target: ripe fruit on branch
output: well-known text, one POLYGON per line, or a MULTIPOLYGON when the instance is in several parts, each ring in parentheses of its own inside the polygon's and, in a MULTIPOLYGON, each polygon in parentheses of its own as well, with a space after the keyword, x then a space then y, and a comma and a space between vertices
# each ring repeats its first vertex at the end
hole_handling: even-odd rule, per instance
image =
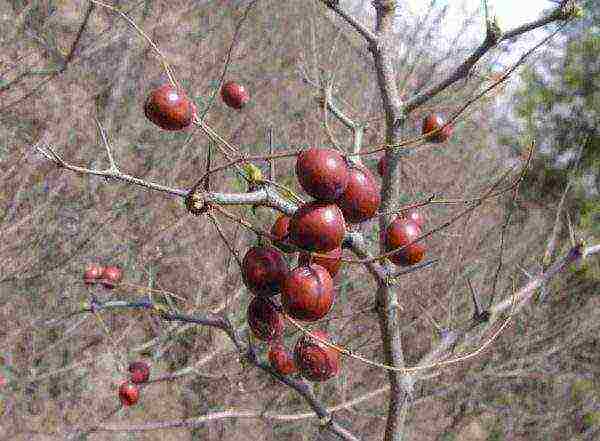
MULTIPOLYGON (((310 336, 305 334, 299 338, 294 349, 294 358, 300 372, 303 377, 311 381, 325 381, 339 374, 341 364, 340 353, 336 350, 327 346, 310 336)), ((315 330, 310 332, 321 339, 329 341, 329 336, 325 331, 315 330)))
MULTIPOLYGON (((422 128, 422 135, 426 135, 426 134, 442 127, 445 123, 441 116, 434 114, 430 114, 424 118, 422 128)), ((452 125, 447 125, 440 131, 435 134, 427 135, 426 139, 431 142, 436 143, 442 143, 448 140, 452 133, 452 125)))
POLYGON ((260 297, 254 297, 248 306, 247 315, 248 324, 254 335, 259 339, 265 341, 271 341, 279 339, 282 336, 284 328, 284 322, 281 315, 267 299, 260 297))
POLYGON ((304 151, 298 156, 296 166, 296 174, 299 182, 302 187, 308 194, 317 199, 323 201, 333 202, 339 198, 345 190, 349 176, 349 168, 347 162, 338 151, 332 149, 318 148, 311 148, 304 151))
POLYGON ((102 277, 105 270, 103 266, 96 264, 90 264, 86 270, 84 274, 84 283, 89 284, 93 283, 102 277))
POLYGON ((107 266, 104 270, 102 278, 102 284, 107 288, 112 288, 118 284, 121 281, 123 272, 119 267, 115 266, 107 266))
POLYGON ((310 263, 314 263, 322 266, 328 271, 332 278, 337 274, 341 266, 341 258, 343 252, 341 246, 331 251, 324 253, 327 257, 318 256, 314 255, 312 256, 308 253, 304 252, 300 253, 299 260, 298 262, 299 266, 306 266, 310 263))
POLYGON ((412 220, 414 222, 421 228, 423 227, 425 223, 425 219, 421 211, 416 209, 412 209, 403 215, 404 218, 412 220))
POLYGON ((289 375, 294 373, 298 370, 294 360, 293 354, 285 348, 285 346, 280 342, 276 342, 270 345, 268 354, 268 358, 271 365, 274 369, 282 375, 289 375))
POLYGON ((128 406, 134 405, 138 402, 139 398, 139 390, 137 386, 131 382, 125 381, 120 386, 118 391, 120 400, 123 405, 128 406))
POLYGON ((293 248, 289 246, 289 244, 286 245, 286 243, 288 236, 290 217, 285 215, 280 215, 277 219, 273 225, 271 229, 271 234, 276 237, 279 242, 275 244, 278 248, 285 252, 292 252, 293 248))
POLYGON ((279 292, 282 283, 289 272, 289 267, 287 262, 280 251, 273 247, 269 246, 256 246, 249 249, 244 257, 242 264, 242 274, 245 285, 255 294, 261 296, 274 296, 279 292))
POLYGON ((315 321, 321 319, 328 313, 332 306, 334 298, 334 291, 332 278, 327 270, 323 267, 317 264, 313 264, 308 266, 299 266, 289 273, 282 286, 282 293, 281 300, 284 311, 290 316, 295 319, 306 321, 315 321))
POLYGON ((363 222, 374 217, 379 207, 381 201, 380 196, 380 187, 373 175, 365 168, 356 166, 350 168, 348 183, 345 190, 336 203, 342 210, 346 222, 355 224, 363 222))
POLYGON ((196 111, 195 105, 187 96, 183 90, 173 87, 170 83, 166 83, 151 92, 146 101, 144 108, 146 117, 155 124, 165 130, 173 131, 185 129, 190 126, 194 118, 196 111))
POLYGON ((128 370, 130 374, 130 381, 135 384, 144 383, 148 381, 150 374, 150 366, 145 362, 141 361, 137 361, 129 364, 128 370))
POLYGON ((221 96, 226 105, 233 108, 238 109, 242 109, 246 105, 250 98, 249 94, 245 87, 233 81, 229 81, 224 83, 221 89, 221 96))
MULTIPOLYGON (((396 218, 387 228, 385 236, 385 245, 387 251, 391 251, 396 248, 404 246, 410 243, 416 239, 421 235, 421 229, 414 221, 402 218, 396 218)), ((424 246, 420 243, 414 243, 388 257, 394 264, 401 266, 406 266, 413 265, 419 262, 423 259, 425 252, 424 246)))
POLYGON ((295 213, 290 220, 289 227, 289 236, 290 242, 297 246, 307 250, 322 253, 330 251, 341 246, 346 231, 346 227, 344 217, 341 211, 337 205, 318 201, 303 204, 295 213))

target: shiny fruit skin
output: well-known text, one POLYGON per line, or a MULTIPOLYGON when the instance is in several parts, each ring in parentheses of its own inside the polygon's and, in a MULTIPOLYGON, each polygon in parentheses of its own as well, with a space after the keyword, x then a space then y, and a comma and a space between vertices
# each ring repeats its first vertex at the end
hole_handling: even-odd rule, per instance
MULTIPOLYGON (((445 123, 441 116, 434 114, 430 114, 424 118, 422 128, 422 135, 426 135, 426 134, 443 126, 445 123)), ((452 126, 448 125, 435 134, 425 136, 427 140, 433 143, 442 143, 448 140, 452 133, 452 126)))
POLYGON ((344 238, 346 231, 345 221, 342 212, 337 205, 317 201, 304 204, 295 212, 290 221, 289 226, 289 239, 292 244, 309 251, 324 253, 340 247, 344 238))
POLYGON ((402 216, 405 218, 411 220, 416 223, 419 227, 419 228, 423 228, 423 227, 425 223, 425 218, 420 210, 415 209, 411 209, 404 215, 402 216))
POLYGON ((112 288, 118 284, 121 281, 123 272, 119 267, 115 266, 107 266, 104 271, 102 278, 102 284, 107 288, 112 288))
POLYGON ((342 264, 341 260, 343 252, 342 248, 340 247, 331 251, 324 253, 327 257, 325 257, 314 255, 312 256, 308 253, 304 252, 300 253, 298 262, 299 266, 306 266, 310 263, 314 263, 319 265, 323 267, 328 271, 332 278, 337 274, 342 264))
POLYGON ((86 284, 90 284, 103 277, 105 269, 103 266, 96 264, 90 264, 86 270, 84 274, 84 281, 86 284))
MULTIPOLYGON (((414 221, 402 218, 396 218, 388 227, 386 231, 385 240, 386 250, 391 251, 396 248, 407 245, 421 235, 421 229, 414 221)), ((425 249, 421 242, 412 244, 400 251, 388 257, 391 262, 399 266, 408 266, 413 265, 421 261, 424 257, 425 249)))
POLYGON ((309 266, 299 266, 292 271, 285 280, 282 286, 282 290, 281 301, 283 309, 289 316, 295 319, 310 322, 318 320, 324 317, 330 310, 333 304, 334 298, 334 293, 332 277, 324 267, 314 263, 309 266))
POLYGON ((280 291, 282 282, 289 272, 289 267, 287 262, 279 250, 270 246, 256 246, 249 249, 244 257, 242 264, 242 277, 247 288, 256 295, 268 297, 276 295, 280 291))
POLYGON ((150 366, 145 362, 141 361, 137 361, 129 364, 128 370, 130 374, 130 381, 135 384, 145 383, 148 381, 150 374, 150 366))
POLYGON ((279 342, 271 344, 269 349, 268 358, 271 366, 281 375, 289 375, 297 372, 298 370, 294 360, 293 354, 285 348, 283 344, 279 342))
POLYGON ((374 176, 366 168, 358 167, 351 167, 349 176, 348 183, 344 192, 336 203, 341 209, 347 223, 355 224, 363 222, 372 218, 376 215, 381 202, 380 193, 380 187, 374 176))
POLYGON ((233 81, 229 81, 224 83, 221 89, 221 96, 225 104, 230 107, 236 109, 240 110, 247 104, 250 99, 249 93, 244 86, 237 83, 233 81))
POLYGON ((187 128, 191 125, 195 115, 195 107, 193 103, 187 96, 183 90, 175 88, 170 83, 166 83, 153 91, 148 97, 144 105, 145 116, 152 122, 164 130, 173 131, 181 130, 187 128))
POLYGON ((300 153, 297 159, 296 166, 296 174, 301 187, 311 196, 320 201, 334 202, 341 196, 345 189, 349 178, 349 168, 347 162, 338 151, 332 149, 322 148, 310 148, 300 153))
POLYGON ((271 234, 276 237, 279 242, 274 244, 278 248, 285 252, 292 252, 294 251, 293 247, 286 243, 288 236, 290 217, 285 215, 280 215, 276 220, 271 229, 271 234))
MULTIPOLYGON (((297 342, 294 349, 294 359, 302 376, 310 381, 317 382, 327 381, 339 374, 341 363, 340 353, 336 350, 325 345, 310 336, 305 334, 300 337, 297 342)), ((314 330, 310 332, 321 339, 329 341, 329 336, 326 332, 318 330, 314 330)))
POLYGON ((260 297, 254 297, 248 305, 247 314, 248 324, 254 335, 259 339, 265 341, 273 341, 279 339, 283 335, 284 327, 284 322, 281 315, 267 299, 260 297))
POLYGON ((128 406, 134 405, 138 402, 139 398, 139 391, 138 387, 134 384, 127 381, 120 385, 119 390, 119 396, 120 400, 123 405, 128 406))

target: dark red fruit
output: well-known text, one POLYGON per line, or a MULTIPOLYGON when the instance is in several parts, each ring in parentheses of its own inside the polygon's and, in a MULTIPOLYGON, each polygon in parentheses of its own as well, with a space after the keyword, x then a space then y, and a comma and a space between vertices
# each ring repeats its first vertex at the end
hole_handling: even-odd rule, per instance
POLYGON ((102 283, 105 287, 109 288, 113 288, 115 286, 121 281, 123 272, 119 267, 115 266, 107 266, 104 271, 102 278, 102 283))
POLYGON ((325 268, 317 264, 312 264, 309 266, 299 266, 292 271, 285 280, 282 286, 282 293, 281 300, 284 311, 290 316, 295 319, 306 321, 315 321, 321 319, 328 313, 332 306, 334 298, 334 293, 332 277, 325 268))
MULTIPOLYGON (((336 350, 325 345, 314 338, 306 334, 298 339, 294 349, 294 359, 302 376, 310 381, 326 381, 338 375, 341 365, 341 360, 340 353, 336 350)), ((310 332, 317 337, 324 340, 329 341, 329 336, 325 331, 315 330, 310 332)))
POLYGON ((342 248, 337 248, 324 254, 327 256, 325 257, 313 255, 311 261, 311 254, 304 252, 300 253, 299 260, 299 266, 308 266, 311 262, 322 266, 328 271, 332 278, 337 274, 341 266, 341 262, 342 254, 343 253, 342 248))
POLYGON ((145 362, 141 361, 137 361, 129 364, 128 370, 130 374, 130 381, 135 384, 144 383, 148 381, 150 374, 150 366, 145 362))
POLYGON ((289 375, 294 373, 298 370, 293 357, 292 353, 286 349, 282 343, 279 342, 271 344, 268 354, 268 358, 271 365, 274 369, 282 375, 289 375))
POLYGON ((130 406, 136 404, 139 399, 139 390, 137 386, 127 381, 120 385, 119 390, 119 397, 122 404, 126 406, 130 406))
POLYGON ((411 209, 407 213, 403 215, 404 218, 412 220, 414 222, 421 228, 423 227, 425 223, 425 219, 421 211, 420 211, 416 209, 411 209))
POLYGON ((346 226, 342 212, 337 205, 316 201, 303 204, 294 214, 291 219, 289 225, 289 238, 290 242, 299 247, 307 250, 322 253, 327 252, 340 247, 344 238, 346 230, 346 226))
POLYGON ((273 225, 271 229, 271 234, 276 237, 279 242, 275 244, 278 248, 285 252, 290 252, 294 249, 286 243, 288 236, 288 231, 289 227, 290 217, 285 215, 280 215, 277 219, 273 225))
POLYGON ((244 86, 232 81, 229 81, 222 85, 221 94, 222 98, 226 105, 233 108, 238 109, 242 109, 246 105, 250 98, 249 94, 244 86))
POLYGON ((254 297, 248 306, 247 315, 248 324, 254 335, 259 339, 265 341, 271 341, 279 339, 282 336, 284 328, 284 322, 281 315, 267 299, 260 297, 254 297))
POLYGON ((165 130, 173 131, 185 129, 191 125, 195 115, 195 106, 183 90, 175 88, 169 83, 165 83, 150 94, 146 100, 144 108, 146 117, 155 124, 165 130))
POLYGON ((105 270, 103 266, 96 264, 90 264, 86 270, 84 274, 84 283, 89 284, 93 283, 102 277, 105 270))
POLYGON ((274 296, 279 292, 282 283, 289 272, 289 268, 288 264, 280 251, 273 247, 267 246, 255 246, 248 250, 242 262, 242 274, 245 285, 255 294, 261 296, 274 296))
POLYGON ((332 149, 320 148, 311 148, 304 151, 298 156, 296 166, 296 174, 299 182, 302 187, 308 194, 317 199, 323 201, 333 202, 339 198, 345 190, 349 177, 349 168, 347 162, 338 151, 332 149))
POLYGON ((374 217, 378 210, 381 202, 380 193, 380 186, 370 171, 365 168, 359 167, 352 167, 350 171, 348 183, 344 192, 336 203, 341 208, 346 222, 354 224, 363 222, 374 217))
MULTIPOLYGON (((421 230, 417 224, 412 220, 401 218, 397 218, 387 227, 385 238, 386 251, 391 251, 396 248, 407 245, 421 235, 421 230)), ((425 253, 425 249, 421 242, 412 244, 400 251, 388 257, 394 264, 401 266, 407 266, 415 264, 419 262, 423 259, 425 253)))
MULTIPOLYGON (((445 123, 441 116, 435 114, 431 114, 424 118, 422 128, 422 135, 426 135, 426 134, 442 127, 445 123)), ((452 125, 448 125, 440 131, 435 134, 427 135, 426 138, 429 141, 435 143, 442 143, 448 140, 452 133, 452 125)))

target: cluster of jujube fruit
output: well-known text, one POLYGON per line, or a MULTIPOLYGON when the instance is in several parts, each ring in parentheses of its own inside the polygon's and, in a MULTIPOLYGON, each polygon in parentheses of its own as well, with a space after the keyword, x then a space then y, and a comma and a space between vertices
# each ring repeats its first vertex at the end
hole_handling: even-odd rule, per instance
POLYGON ((105 267, 98 264, 90 264, 84 273, 84 282, 89 285, 100 283, 105 287, 111 289, 118 285, 122 279, 123 272, 118 266, 107 266, 105 267))
MULTIPOLYGON (((368 169, 350 161, 335 150, 326 148, 309 148, 298 155, 295 172, 300 185, 314 200, 301 205, 291 217, 281 215, 272 227, 271 234, 276 240, 274 245, 254 246, 247 251, 242 263, 242 274, 245 285, 255 295, 248 305, 247 316, 249 327, 256 337, 270 344, 269 361, 282 376, 298 371, 306 378, 313 381, 325 381, 336 375, 340 368, 340 353, 305 334, 297 341, 292 355, 283 344, 284 321, 280 309, 291 318, 307 322, 314 322, 325 317, 333 306, 335 294, 333 280, 341 265, 342 245, 348 224, 358 224, 373 218, 377 214, 380 204, 380 185, 368 169), (301 249, 296 269, 291 269, 283 254, 297 250, 301 249), (274 303, 272 298, 281 293, 281 305, 274 303)), ((165 83, 151 93, 145 102, 145 116, 164 130, 184 130, 190 127, 196 117, 197 109, 184 91, 165 83)), ((424 219, 418 212, 412 211, 393 220, 383 235, 386 249, 404 248, 388 258, 396 265, 412 265, 423 259, 425 250, 421 244, 410 243, 421 234, 424 219)), ((424 119, 422 131, 428 141, 438 143, 446 141, 452 132, 450 124, 438 131, 445 123, 438 115, 430 115, 424 119)), ((234 109, 242 109, 249 100, 249 94, 242 85, 231 81, 224 84, 221 90, 221 96, 225 104, 234 109)), ((378 165, 378 172, 383 175, 386 166, 384 156, 378 165)), ((322 339, 329 339, 325 332, 317 330, 312 333, 322 339)))
POLYGON ((150 374, 150 367, 145 361, 137 361, 129 364, 128 370, 129 372, 129 379, 123 382, 118 389, 119 398, 122 404, 126 406, 135 405, 139 399, 139 389, 138 385, 145 383, 148 381, 150 374))

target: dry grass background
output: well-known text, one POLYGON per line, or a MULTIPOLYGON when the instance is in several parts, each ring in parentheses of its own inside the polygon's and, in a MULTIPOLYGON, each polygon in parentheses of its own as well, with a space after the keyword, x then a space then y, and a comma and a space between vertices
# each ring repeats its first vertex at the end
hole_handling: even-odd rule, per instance
MULTIPOLYGON (((189 216, 180 200, 139 188, 56 169, 31 147, 42 138, 55 147, 68 162, 99 168, 109 166, 93 120, 97 117, 108 131, 116 159, 125 173, 175 187, 189 188, 204 168, 207 140, 198 134, 163 133, 146 120, 141 109, 148 90, 164 79, 157 58, 125 22, 108 11, 96 7, 74 59, 66 71, 36 89, 49 76, 41 70, 56 66, 57 53, 68 52, 88 3, 83 1, 0 1, 0 323, 0 370, 11 382, 1 390, 0 439, 27 440, 63 439, 69 429, 101 423, 126 427, 148 422, 192 418, 224 409, 267 411, 288 414, 308 412, 306 403, 262 372, 241 366, 232 344, 215 330, 161 323, 143 312, 122 311, 102 313, 103 324, 92 316, 79 316, 52 327, 43 322, 66 315, 90 295, 81 278, 87 263, 117 264, 125 270, 125 285, 113 291, 94 288, 100 298, 138 299, 148 284, 186 298, 185 312, 226 309, 234 323, 243 328, 248 297, 235 264, 207 219, 189 216), (181 373, 176 381, 153 383, 143 389, 139 405, 118 411, 116 388, 125 374, 122 363, 142 357, 151 361, 153 376, 181 373)), ((464 440, 593 439, 599 426, 596 335, 599 326, 598 283, 575 270, 553 285, 551 300, 520 315, 489 351, 472 361, 445 370, 419 388, 410 423, 413 440, 464 440)), ((206 122, 241 151, 265 154, 265 129, 273 126, 276 148, 329 145, 315 91, 301 81, 298 66, 305 65, 310 75, 337 67, 335 95, 353 118, 373 120, 365 140, 370 146, 383 141, 383 124, 371 58, 357 37, 337 33, 334 19, 316 2, 260 0, 250 13, 234 49, 227 77, 245 82, 253 97, 244 112, 232 112, 217 100, 206 122)), ((427 352, 436 336, 429 317, 446 326, 467 320, 471 313, 466 275, 487 300, 498 262, 500 236, 507 211, 504 200, 489 202, 467 221, 463 219, 428 241, 429 256, 441 258, 439 266, 406 276, 396 291, 404 310, 404 343, 408 365, 427 352)), ((202 109, 217 86, 236 25, 244 12, 246 1, 118 1, 163 50, 186 89, 202 109)), ((490 102, 483 102, 458 124, 455 136, 443 149, 422 149, 408 159, 404 192, 407 201, 434 192, 449 197, 480 195, 505 163, 507 155, 494 146, 490 102)), ((380 360, 379 328, 374 313, 355 313, 373 304, 375 286, 360 267, 346 264, 337 280, 338 296, 330 319, 319 324, 344 344, 370 358, 380 360)), ((216 420, 198 428, 134 432, 94 432, 87 439, 215 440, 219 439, 308 440, 319 436, 315 418, 281 422, 254 418, 216 420)), ((555 207, 515 212, 509 231, 497 292, 508 295, 512 276, 521 284, 526 280, 516 265, 531 269, 543 252, 553 221, 555 207)), ((315 388, 317 397, 332 407, 385 387, 386 373, 346 359, 341 376, 315 388)), ((385 420, 386 392, 335 413, 338 420, 366 440, 381 438, 385 420)), ((242 253, 256 239, 250 234, 223 220, 223 228, 242 253)), ((276 214, 266 209, 239 209, 253 224, 269 227, 276 214)), ((243 190, 231 172, 225 172, 212 181, 215 190, 243 190)), ((277 162, 277 180, 294 187, 293 160, 277 162)), ((458 209, 430 207, 426 212, 430 226, 438 225, 458 209)), ((439 105, 450 108, 470 93, 467 86, 441 96, 439 105)), ((350 136, 330 117, 334 136, 348 146, 350 136)), ((298 334, 289 328, 285 340, 291 346, 298 334)), ((412 133, 417 133, 420 116, 414 115, 412 133)), ((375 222, 365 227, 377 238, 375 222)), ((427 72, 427 59, 416 71, 427 72)), ((378 157, 365 160, 373 167, 378 157)))

